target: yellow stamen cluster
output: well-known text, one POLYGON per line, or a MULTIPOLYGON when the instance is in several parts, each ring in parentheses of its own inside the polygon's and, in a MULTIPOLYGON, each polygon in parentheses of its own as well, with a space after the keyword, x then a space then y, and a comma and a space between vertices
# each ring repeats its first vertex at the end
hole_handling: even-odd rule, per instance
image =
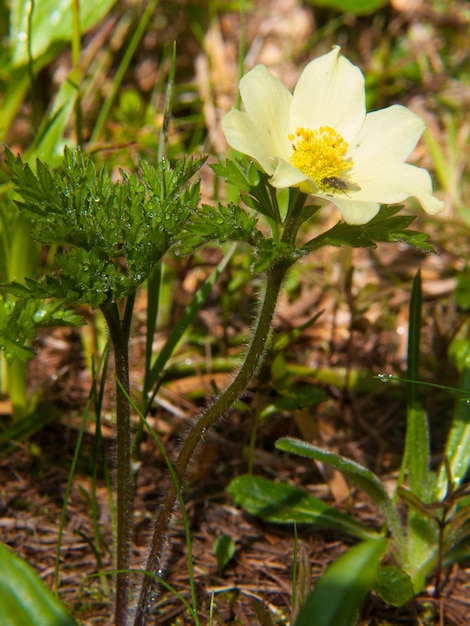
POLYGON ((292 142, 293 152, 290 158, 290 163, 313 180, 320 189, 328 189, 331 185, 325 184, 324 180, 338 178, 353 166, 352 160, 343 158, 348 148, 348 143, 329 126, 324 126, 316 130, 297 128, 294 134, 289 134, 288 139, 292 142))

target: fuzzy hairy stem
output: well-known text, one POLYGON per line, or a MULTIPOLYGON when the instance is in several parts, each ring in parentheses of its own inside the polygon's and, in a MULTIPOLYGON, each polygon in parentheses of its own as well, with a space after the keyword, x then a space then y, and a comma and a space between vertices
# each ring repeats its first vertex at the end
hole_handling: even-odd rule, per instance
MULTIPOLYGON (((260 307, 251 342, 240 370, 232 382, 206 410, 193 425, 178 455, 174 468, 179 485, 183 484, 191 460, 198 445, 206 433, 232 406, 242 394, 262 363, 282 283, 290 266, 295 262, 293 258, 278 258, 267 271, 264 297, 260 307)), ((147 617, 152 607, 154 594, 154 582, 152 575, 159 573, 171 519, 177 498, 177 485, 170 481, 165 498, 156 519, 146 567, 146 574, 143 580, 135 617, 134 626, 145 626, 147 617)), ((281 241, 291 245, 295 243, 297 231, 302 221, 301 214, 307 196, 297 189, 290 189, 288 212, 283 226, 281 241)))
MULTIPOLYGON (((243 364, 233 381, 226 389, 205 411, 191 429, 181 449, 175 464, 175 472, 180 484, 184 481, 189 464, 197 447, 204 435, 243 393, 251 379, 258 369, 262 361, 280 289, 288 267, 290 263, 280 263, 273 266, 268 270, 265 293, 252 339, 243 364)), ((146 571, 154 575, 159 569, 168 534, 168 530, 177 498, 176 486, 170 482, 164 501, 156 519, 151 546, 147 562, 146 571)), ((150 576, 145 576, 142 585, 134 626, 145 626, 147 616, 152 604, 154 581, 150 576)))
POLYGON ((133 486, 131 466, 131 447, 132 443, 129 395, 130 391, 129 368, 129 349, 130 323, 134 301, 134 293, 128 297, 123 320, 120 319, 118 309, 115 303, 106 304, 101 308, 107 322, 114 351, 116 384, 116 413, 117 435, 116 439, 117 461, 116 485, 117 493, 117 534, 116 567, 115 614, 115 626, 126 626, 128 613, 130 578, 128 571, 130 564, 130 551, 132 532, 133 486))

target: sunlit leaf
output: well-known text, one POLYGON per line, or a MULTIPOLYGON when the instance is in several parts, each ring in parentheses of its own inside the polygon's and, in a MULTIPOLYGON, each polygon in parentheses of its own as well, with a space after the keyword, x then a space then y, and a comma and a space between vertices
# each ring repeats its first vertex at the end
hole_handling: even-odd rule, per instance
POLYGON ((366 595, 372 587, 380 560, 387 547, 388 539, 377 539, 363 542, 352 548, 336 560, 326 571, 318 581, 313 591, 300 611, 293 626, 353 626, 356 622, 358 613, 366 595))
MULTIPOLYGON (((69 304, 88 303, 95 309, 107 301, 117 301, 136 290, 150 274, 155 266, 172 246, 181 240, 189 219, 199 202, 199 182, 192 180, 205 159, 180 160, 173 167, 164 159, 155 166, 141 162, 141 177, 123 172, 121 180, 114 181, 106 168, 96 169, 93 162, 77 148, 73 150, 65 148, 62 165, 54 170, 40 160, 37 164, 37 175, 18 157, 6 149, 6 157, 17 192, 22 199, 16 203, 23 214, 33 219, 33 236, 41 243, 58 245, 55 260, 60 269, 37 280, 25 278, 26 289, 16 283, 9 286, 12 294, 45 298, 52 297, 61 298, 69 304)), ((201 238, 194 243, 200 246, 201 238)))
POLYGON ((404 535, 401 523, 394 505, 387 493, 384 486, 378 477, 371 471, 352 460, 335 453, 317 447, 298 439, 286 437, 280 439, 275 443, 278 449, 322 462, 334 467, 367 492, 380 508, 386 519, 387 524, 397 544, 397 548, 404 557, 404 535))
POLYGON ((377 11, 388 3, 388 0, 309 0, 312 5, 320 7, 332 9, 343 12, 351 13, 357 15, 366 15, 377 11))
POLYGON ((407 603, 410 599, 414 597, 415 593, 410 576, 399 567, 395 566, 388 566, 379 568, 374 584, 374 589, 388 605, 399 607, 407 603))
POLYGON ((282 483, 278 483, 259 477, 247 474, 236 478, 229 484, 228 491, 235 502, 249 513, 258 517, 268 522, 282 524, 298 523, 317 524, 342 530, 360 538, 369 538, 379 536, 373 530, 331 507, 319 499, 296 487, 282 483))
POLYGON ((411 230, 407 230, 409 225, 414 221, 415 217, 403 214, 396 214, 403 208, 399 206, 382 206, 378 214, 370 221, 362 225, 353 225, 341 222, 307 243, 301 248, 306 255, 326 245, 376 248, 377 242, 390 242, 401 241, 414 246, 426 252, 435 252, 434 248, 428 243, 428 236, 411 230))
MULTIPOLYGON (((15 44, 12 56, 14 66, 25 65, 29 60, 28 46, 30 45, 33 60, 37 58, 48 50, 54 42, 61 42, 65 43, 71 40, 72 34, 72 0, 37 0, 33 3, 28 0, 15 0, 11 3, 10 20, 10 38, 15 44), (28 33, 31 37, 31 42, 28 44, 28 33)), ((117 0, 101 0, 97 3, 90 0, 80 0, 80 31, 84 33, 105 16, 117 0)))

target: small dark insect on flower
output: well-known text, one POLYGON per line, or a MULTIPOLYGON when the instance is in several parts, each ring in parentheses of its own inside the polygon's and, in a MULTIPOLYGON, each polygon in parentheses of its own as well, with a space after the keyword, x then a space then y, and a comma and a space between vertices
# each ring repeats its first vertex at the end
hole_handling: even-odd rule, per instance
POLYGON ((343 193, 347 193, 347 191, 358 191, 362 188, 355 183, 351 181, 340 178, 335 176, 325 177, 321 179, 322 185, 335 191, 342 191, 343 193))

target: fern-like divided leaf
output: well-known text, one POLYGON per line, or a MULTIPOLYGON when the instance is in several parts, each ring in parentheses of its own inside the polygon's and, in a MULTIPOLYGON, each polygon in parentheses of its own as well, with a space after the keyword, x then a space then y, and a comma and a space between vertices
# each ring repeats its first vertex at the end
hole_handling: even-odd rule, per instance
MULTIPOLYGON (((85 323, 82 317, 63 307, 60 303, 48 301, 25 298, 16 299, 0 295, 0 349, 4 354, 7 361, 10 365, 15 358, 26 363, 35 353, 29 345, 35 336, 38 327, 55 326, 77 326, 85 323)), ((23 285, 19 285, 24 290, 28 291, 23 285)))
MULTIPOLYGON (((66 149, 61 166, 55 171, 42 162, 38 162, 36 175, 27 164, 7 150, 6 159, 20 199, 17 204, 21 212, 33 219, 33 236, 40 243, 57 245, 56 260, 60 270, 39 280, 28 279, 23 290, 35 297, 59 297, 71 304, 86 302, 95 308, 107 301, 119 300, 134 290, 148 277, 155 265, 174 244, 180 241, 188 222, 199 202, 199 182, 192 180, 204 161, 200 159, 179 162, 173 167, 164 159, 154 167, 142 161, 140 176, 123 172, 119 181, 113 181, 105 168, 97 170, 91 160, 77 148, 72 150, 66 149)), ((19 285, 12 286, 10 291, 21 290, 19 285)))
POLYGON ((415 216, 396 214, 403 208, 399 206, 383 206, 375 217, 364 225, 353 225, 340 222, 324 233, 306 243, 302 248, 303 254, 308 254, 326 245, 340 246, 364 247, 375 248, 378 242, 392 242, 401 241, 427 252, 435 252, 426 235, 416 231, 408 230, 408 226, 414 221, 415 216))

